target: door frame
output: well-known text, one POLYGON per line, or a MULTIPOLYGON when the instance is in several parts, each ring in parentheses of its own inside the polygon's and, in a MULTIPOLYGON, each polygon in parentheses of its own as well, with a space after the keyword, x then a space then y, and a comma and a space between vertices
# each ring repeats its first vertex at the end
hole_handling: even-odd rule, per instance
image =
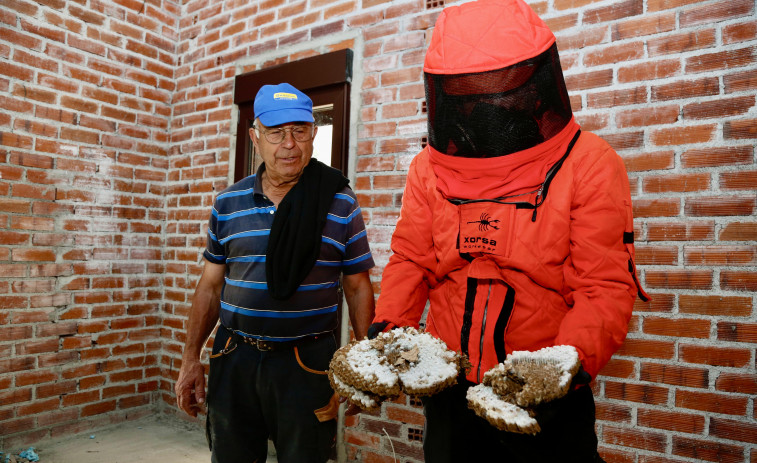
POLYGON ((347 176, 348 166, 350 112, 350 97, 352 74, 353 53, 351 49, 344 49, 329 53, 306 58, 235 76, 234 101, 239 110, 234 166, 234 183, 253 173, 252 145, 249 135, 249 129, 254 121, 254 97, 263 85, 287 82, 312 98, 314 106, 333 104, 333 129, 331 165, 340 170, 347 176))

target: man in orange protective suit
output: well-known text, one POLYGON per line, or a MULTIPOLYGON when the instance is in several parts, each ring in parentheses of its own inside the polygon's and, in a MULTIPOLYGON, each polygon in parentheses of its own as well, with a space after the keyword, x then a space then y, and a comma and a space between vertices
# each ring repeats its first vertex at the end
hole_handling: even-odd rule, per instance
POLYGON ((485 461, 499 454, 509 462, 602 462, 597 452, 593 395, 588 385, 624 341, 636 293, 646 296, 637 284, 634 261, 632 209, 627 174, 619 156, 599 137, 581 131, 572 114, 553 33, 523 0, 482 0, 444 9, 438 19, 424 63, 430 145, 415 157, 409 169, 400 216, 391 244, 393 254, 384 272, 375 316, 369 337, 395 326, 417 326, 430 300, 425 329, 468 357, 473 367, 450 389, 424 400, 425 423, 424 450, 427 462, 485 461), (553 345, 568 345, 576 348, 583 367, 574 378, 572 392, 536 410, 541 432, 534 436, 498 431, 467 408, 466 391, 513 351, 533 351, 553 345))

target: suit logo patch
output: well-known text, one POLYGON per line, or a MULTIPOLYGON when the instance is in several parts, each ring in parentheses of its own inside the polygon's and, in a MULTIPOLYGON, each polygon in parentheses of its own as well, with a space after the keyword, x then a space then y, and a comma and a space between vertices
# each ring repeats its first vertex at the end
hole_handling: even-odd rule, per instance
POLYGON ((499 223, 499 220, 491 220, 491 216, 488 213, 484 212, 481 215, 479 220, 469 221, 468 224, 478 223, 478 229, 483 232, 488 231, 490 227, 496 230, 499 230, 499 227, 496 226, 495 223, 499 223))

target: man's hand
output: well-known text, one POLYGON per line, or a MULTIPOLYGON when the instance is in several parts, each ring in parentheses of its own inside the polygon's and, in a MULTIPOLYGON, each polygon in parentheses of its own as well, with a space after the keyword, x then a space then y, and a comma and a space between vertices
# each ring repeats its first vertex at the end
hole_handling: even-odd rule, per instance
POLYGON ((198 410, 204 410, 206 393, 205 390, 205 372, 200 360, 189 361, 183 360, 181 369, 175 387, 175 391, 179 408, 191 416, 196 418, 198 410))

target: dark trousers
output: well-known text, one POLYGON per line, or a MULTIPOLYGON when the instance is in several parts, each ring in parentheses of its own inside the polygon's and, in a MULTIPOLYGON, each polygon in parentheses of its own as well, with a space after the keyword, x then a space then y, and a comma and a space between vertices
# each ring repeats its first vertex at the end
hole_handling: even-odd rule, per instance
MULTIPOLYGON (((336 341, 333 335, 325 335, 314 341, 298 347, 299 363, 293 349, 261 352, 252 346, 240 342, 231 352, 211 359, 208 380, 208 397, 207 435, 214 463, 247 463, 266 461, 268 439, 273 440, 279 463, 324 462, 331 456, 336 434, 336 414, 331 420, 320 421, 315 412, 327 408, 333 395, 327 375, 305 370, 326 371, 336 348, 336 341)), ((223 349, 229 336, 227 330, 219 329, 214 342, 214 355, 223 349)))
POLYGON ((426 463, 470 462, 545 463, 593 463, 602 461, 597 452, 597 439, 594 427, 595 419, 595 406, 590 387, 582 387, 571 392, 566 396, 542 407, 537 418, 543 431, 535 436, 499 431, 467 407, 466 391, 472 384, 467 382, 452 387, 434 396, 423 399, 426 420, 423 446, 426 463))

